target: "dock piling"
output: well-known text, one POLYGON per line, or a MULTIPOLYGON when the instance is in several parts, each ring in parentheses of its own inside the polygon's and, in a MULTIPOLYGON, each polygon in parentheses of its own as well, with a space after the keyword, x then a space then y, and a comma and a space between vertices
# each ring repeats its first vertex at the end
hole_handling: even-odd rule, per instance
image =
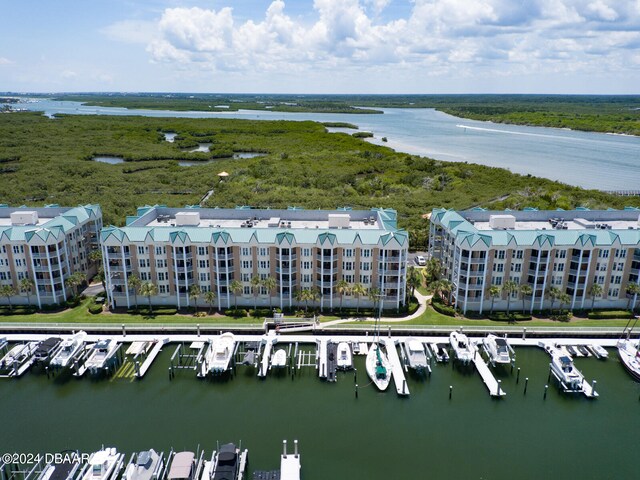
POLYGON ((499 397, 501 390, 501 380, 499 380, 501 379, 497 380, 497 390, 496 395, 498 395, 499 397))
POLYGON ((528 380, 529 380, 527 376, 525 379, 524 393, 526 396, 528 384, 528 380))
POLYGON ((200 333, 200 324, 197 324, 197 335, 199 338, 201 334, 200 333))
POLYGON ((523 327, 522 340, 526 340, 526 331, 527 331, 526 327, 523 327))
POLYGON ((354 368, 354 383, 357 383, 357 369, 354 368))
POLYGON ((547 382, 549 382, 551 378, 552 372, 552 365, 550 362, 549 367, 549 371, 548 378, 547 382))
POLYGON ((122 336, 125 337, 126 337, 126 335, 125 324, 122 324, 122 336))
POLYGON ((516 384, 518 384, 519 383, 520 373, 521 368, 519 367, 518 366, 517 371, 516 384))
POLYGON ((548 384, 546 384, 544 388, 544 397, 542 398, 546 399, 547 395, 548 388, 548 384))
POLYGON ((356 382, 355 387, 355 397, 357 400, 358 396, 358 385, 356 382))
POLYGON ((294 439, 294 456, 297 457, 298 455, 298 440, 296 439, 294 439))
POLYGON ((453 387, 451 384, 449 387, 449 399, 452 399, 452 393, 453 387))
POLYGON ((287 441, 285 440, 283 440, 283 457, 286 458, 287 454, 287 441))
POLYGON ((406 390, 407 383, 405 378, 404 380, 403 378, 403 384, 402 393, 405 394, 406 390))

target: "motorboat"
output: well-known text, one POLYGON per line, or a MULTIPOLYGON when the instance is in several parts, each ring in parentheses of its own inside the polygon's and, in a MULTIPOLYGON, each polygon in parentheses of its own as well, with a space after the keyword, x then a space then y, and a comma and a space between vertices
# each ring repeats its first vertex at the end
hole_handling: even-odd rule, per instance
POLYGON ((278 349, 274 351, 271 357, 271 367, 276 368, 282 368, 286 367, 287 363, 287 354, 286 350, 282 349, 278 349))
POLYGON ((105 367, 109 366, 110 360, 114 357, 120 346, 118 343, 109 339, 104 340, 99 340, 91 349, 91 351, 85 363, 86 369, 93 375, 100 373, 105 367))
POLYGON ((443 343, 438 344, 434 343, 430 343, 430 347, 437 362, 440 363, 445 363, 449 361, 449 355, 447 349, 447 345, 443 343))
POLYGON ((580 371, 575 368, 571 357, 556 351, 552 351, 551 354, 552 358, 551 365, 551 369, 555 377, 559 380, 566 391, 583 391, 583 387, 584 377, 580 371))
POLYGON ((577 345, 575 348, 578 350, 581 355, 587 357, 591 357, 592 355, 590 351, 583 345, 577 345))
POLYGON ((154 450, 153 449, 146 451, 142 451, 136 454, 133 454, 128 465, 125 469, 123 476, 123 480, 158 480, 161 474, 164 462, 163 461, 163 454, 159 454, 154 450))
POLYGON ((62 342, 58 351, 52 359, 51 358, 50 364, 52 367, 65 368, 71 365, 75 356, 83 349, 85 341, 87 335, 84 331, 80 331, 68 339, 62 342))
POLYGON ((636 380, 640 381, 640 351, 637 344, 634 345, 631 340, 620 340, 617 345, 619 357, 623 365, 627 370, 636 380))
POLYGON ((345 370, 351 369, 353 367, 352 354, 351 348, 348 342, 340 342, 337 347, 337 355, 336 366, 338 369, 345 370))
POLYGON ((580 352, 573 346, 571 345, 566 345, 565 347, 568 352, 571 356, 581 356, 580 352))
POLYGON ((182 452, 178 452, 174 454, 171 463, 167 476, 167 480, 200 480, 196 478, 196 457, 193 452, 186 451, 182 452))
POLYGON ((366 369, 369 376, 378 389, 382 391, 386 390, 389 385, 391 378, 391 367, 386 355, 381 349, 380 345, 378 343, 374 343, 369 350, 366 359, 366 369))
POLYGON ((595 356, 600 359, 607 359, 609 354, 609 353, 605 348, 600 345, 596 344, 594 344, 589 346, 595 356))
POLYGON ((429 362, 423 343, 415 338, 411 338, 404 342, 404 348, 406 355, 408 366, 413 369, 419 371, 425 370, 428 366, 429 362))
POLYGON ((45 363, 49 361, 55 354, 62 340, 58 337, 49 337, 40 343, 37 348, 34 356, 36 363, 45 363))
POLYGON ((110 480, 116 477, 122 467, 123 459, 124 455, 117 452, 116 448, 108 447, 93 453, 89 457, 87 469, 82 477, 82 480, 110 480))
POLYGON ((66 461, 61 462, 51 462, 47 464, 37 478, 37 480, 70 480, 74 478, 82 464, 80 462, 66 461))
POLYGON ((509 347, 506 339, 489 333, 483 340, 483 345, 491 362, 497 364, 509 364, 511 360, 509 347))
POLYGON ((235 343, 235 338, 233 334, 229 332, 227 332, 212 340, 208 351, 205 357, 205 362, 210 373, 221 373, 228 370, 234 353, 235 343))
POLYGON ((8 343, 6 337, 1 337, 0 340, 0 349, 3 349, 8 343))
POLYGON ((32 362, 32 358, 38 345, 38 342, 28 342, 13 346, 2 358, 0 361, 0 374, 3 374, 7 373, 12 376, 20 375, 29 368, 32 362), (24 368, 20 369, 24 364, 24 368))
POLYGON ((211 469, 210 478, 212 480, 238 480, 244 472, 242 471, 245 467, 247 461, 242 461, 241 456, 244 456, 244 460, 246 460, 246 449, 242 454, 240 450, 234 443, 229 443, 221 446, 219 451, 215 453, 213 460, 211 469))
POLYGON ((450 343, 454 351, 457 360, 464 364, 469 364, 474 358, 475 352, 475 348, 471 344, 467 336, 461 332, 455 331, 450 334, 450 343))

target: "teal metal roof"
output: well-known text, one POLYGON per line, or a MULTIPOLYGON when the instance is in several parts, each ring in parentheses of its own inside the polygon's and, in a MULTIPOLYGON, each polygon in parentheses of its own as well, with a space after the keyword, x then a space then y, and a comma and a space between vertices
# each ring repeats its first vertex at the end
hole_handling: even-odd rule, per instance
MULTIPOLYGON (((72 229, 76 226, 89 220, 101 217, 102 213, 99 205, 88 205, 76 207, 68 209, 61 209, 56 205, 52 205, 44 208, 32 208, 39 212, 39 216, 46 214, 46 208, 56 209, 55 217, 45 223, 36 226, 32 225, 18 226, 14 225, 0 226, 0 238, 5 238, 11 241, 29 241, 36 235, 44 240, 51 236, 58 237, 61 232, 65 233, 72 229)), ((18 210, 17 208, 4 205, 0 209, 7 209, 4 213, 3 217, 9 217, 11 212, 18 210)), ((18 209, 24 209, 29 208, 24 206, 18 209)))

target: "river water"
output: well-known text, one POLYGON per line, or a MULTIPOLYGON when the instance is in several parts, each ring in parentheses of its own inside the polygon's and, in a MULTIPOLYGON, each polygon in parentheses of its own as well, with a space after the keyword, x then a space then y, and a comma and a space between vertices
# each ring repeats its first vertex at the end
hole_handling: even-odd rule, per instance
POLYGON ((130 110, 123 108, 85 106, 77 102, 42 100, 34 103, 20 103, 15 107, 43 111, 48 115, 63 114, 137 115, 158 117, 207 118, 236 118, 270 120, 310 120, 324 122, 347 122, 357 124, 361 130, 374 132, 374 143, 383 144, 402 152, 426 156, 445 161, 463 161, 508 169, 516 173, 535 175, 586 188, 606 190, 638 190, 640 175, 640 137, 574 131, 562 129, 495 124, 458 118, 432 109, 383 109, 383 115, 300 113, 257 111, 222 112, 186 112, 151 110, 130 110), (382 142, 382 137, 387 137, 388 142, 382 142))
POLYGON ((598 379, 599 400, 565 396, 551 383, 546 400, 543 394, 547 381, 549 356, 540 349, 517 348, 517 365, 522 369, 519 383, 507 367, 498 375, 507 394, 502 400, 491 399, 477 372, 464 372, 449 365, 435 365, 430 379, 409 378, 410 398, 398 398, 392 385, 387 393, 378 393, 366 378, 363 357, 357 357, 359 398, 355 399, 353 373, 341 374, 335 385, 319 380, 315 369, 309 367, 293 380, 289 375, 273 376, 260 381, 250 367, 238 367, 235 377, 222 381, 199 381, 191 370, 178 373, 172 382, 168 377, 169 359, 175 347, 167 345, 143 380, 48 379, 44 374, 27 373, 21 380, 0 380, 0 452, 55 452, 69 448, 89 452, 112 444, 127 453, 152 447, 158 450, 204 448, 209 454, 218 442, 240 441, 249 451, 250 469, 278 469, 282 440, 299 439, 304 480, 351 479, 383 480, 412 478, 521 480, 547 478, 616 479, 637 478, 639 467, 635 456, 640 428, 639 401, 640 385, 632 380, 612 352, 610 360, 577 359, 576 363, 588 379, 598 379), (524 395, 524 377, 529 377, 528 390, 524 395), (449 385, 453 385, 453 396, 449 400, 449 385))

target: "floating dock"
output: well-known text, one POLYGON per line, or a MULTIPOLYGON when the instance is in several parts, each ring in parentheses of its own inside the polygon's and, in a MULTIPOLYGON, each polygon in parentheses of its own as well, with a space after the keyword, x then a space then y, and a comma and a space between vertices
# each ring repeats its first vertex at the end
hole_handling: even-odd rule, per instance
POLYGON ((264 348, 261 361, 260 363, 260 367, 258 372, 258 376, 262 378, 266 377, 269 369, 269 364, 271 357, 271 352, 273 345, 277 342, 277 338, 273 335, 268 335, 263 337, 264 348))
POLYGON ((409 390, 402 365, 396 349, 395 342, 393 339, 381 339, 385 346, 387 357, 391 366, 392 374, 398 395, 409 395, 409 390))
POLYGON ((507 394, 502 390, 501 383, 496 380, 488 366, 484 361, 478 349, 477 344, 473 344, 474 348, 474 353, 473 362, 477 370, 488 389, 491 396, 496 397, 501 397, 507 394))
POLYGON ((149 353, 147 357, 144 361, 140 367, 136 367, 136 378, 142 378, 146 373, 155 359, 162 349, 165 343, 168 343, 168 339, 164 339, 163 341, 156 339, 156 343, 149 353))
POLYGON ((318 341, 319 377, 326 379, 328 375, 328 344, 330 340, 327 338, 320 338, 318 341))
POLYGON ((298 444, 297 440, 294 440, 294 454, 287 454, 287 443, 285 439, 283 442, 283 454, 281 457, 280 480, 300 480, 300 469, 301 471, 300 456, 298 453, 298 444))

